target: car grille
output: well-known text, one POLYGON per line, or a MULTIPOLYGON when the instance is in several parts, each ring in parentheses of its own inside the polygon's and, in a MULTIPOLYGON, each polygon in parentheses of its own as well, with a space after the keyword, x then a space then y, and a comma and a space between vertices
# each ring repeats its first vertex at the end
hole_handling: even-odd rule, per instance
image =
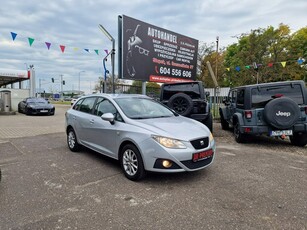
POLYGON ((209 143, 209 138, 207 137, 203 137, 205 138, 199 138, 201 139, 194 140, 190 142, 194 148, 198 150, 198 149, 202 149, 208 147, 209 143))
POLYGON ((195 162, 191 161, 193 160, 181 161, 182 165, 183 163, 187 168, 191 169, 195 169, 203 167, 211 163, 213 159, 213 157, 211 157, 209 158, 195 162))

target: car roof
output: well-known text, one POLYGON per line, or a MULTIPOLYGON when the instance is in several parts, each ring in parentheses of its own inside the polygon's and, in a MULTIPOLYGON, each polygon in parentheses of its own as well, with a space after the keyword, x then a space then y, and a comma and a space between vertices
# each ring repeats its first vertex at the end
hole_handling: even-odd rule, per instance
POLYGON ((295 80, 293 81, 284 81, 274 82, 264 83, 256 84, 246 85, 234 87, 233 89, 248 88, 256 87, 269 86, 279 85, 286 84, 296 83, 297 85, 297 83, 301 84, 304 82, 301 80, 295 80))

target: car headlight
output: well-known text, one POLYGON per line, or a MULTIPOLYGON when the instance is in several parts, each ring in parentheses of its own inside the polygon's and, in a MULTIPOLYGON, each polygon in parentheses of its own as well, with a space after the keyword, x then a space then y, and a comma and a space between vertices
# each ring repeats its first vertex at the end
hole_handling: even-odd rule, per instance
POLYGON ((167 148, 180 149, 185 149, 186 147, 180 140, 169 138, 161 136, 157 136, 153 135, 152 138, 156 141, 163 146, 167 148))
POLYGON ((210 131, 209 142, 212 142, 214 139, 213 135, 210 131))

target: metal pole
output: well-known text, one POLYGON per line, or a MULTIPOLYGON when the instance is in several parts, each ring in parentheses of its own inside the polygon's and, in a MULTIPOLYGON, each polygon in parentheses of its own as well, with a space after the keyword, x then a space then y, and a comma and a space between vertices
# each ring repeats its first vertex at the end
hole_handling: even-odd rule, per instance
POLYGON ((111 57, 112 65, 112 85, 113 85, 112 89, 112 93, 115 93, 115 78, 114 74, 115 62, 115 41, 113 37, 112 42, 112 53, 111 57))
POLYGON ((79 72, 79 81, 78 85, 79 93, 80 95, 80 75, 82 72, 86 72, 84 71, 85 70, 79 72))
POLYGON ((115 81, 114 77, 115 78, 114 74, 115 58, 114 59, 115 53, 115 40, 107 30, 101 25, 99 25, 100 30, 101 30, 112 43, 112 51, 111 55, 112 67, 112 85, 113 83, 112 89, 112 93, 115 93, 115 81))
POLYGON ((215 76, 217 79, 218 81, 218 50, 219 40, 219 36, 217 36, 216 39, 216 64, 215 68, 216 66, 215 72, 215 76))

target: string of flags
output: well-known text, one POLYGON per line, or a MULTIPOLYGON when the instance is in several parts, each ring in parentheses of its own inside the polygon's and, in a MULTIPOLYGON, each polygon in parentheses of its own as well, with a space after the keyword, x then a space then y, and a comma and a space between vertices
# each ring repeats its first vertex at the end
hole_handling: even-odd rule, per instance
MULTIPOLYGON (((100 50, 98 49, 93 49, 93 50, 86 48, 82 49, 89 54, 92 50, 93 51, 98 55, 100 55, 100 50)), ((28 37, 27 39, 30 47, 32 47, 33 44, 35 40, 34 38, 28 37)), ((14 32, 11 32, 11 36, 13 41, 15 41, 17 37, 18 34, 14 32)), ((53 44, 50 42, 45 42, 46 47, 49 51, 50 50, 53 44)), ((64 53, 66 48, 66 46, 61 44, 58 48, 59 48, 62 53, 64 53)), ((79 49, 78 47, 74 47, 73 49, 74 51, 78 51, 79 49)), ((107 54, 110 52, 106 49, 103 51, 107 54)))
MULTIPOLYGON (((271 62, 267 63, 267 65, 253 63, 253 65, 248 65, 244 66, 245 69, 249 69, 253 68, 254 69, 258 69, 260 67, 273 67, 273 65, 280 64, 281 64, 282 67, 285 68, 287 63, 292 62, 294 61, 282 61, 283 62, 274 62, 276 63, 271 62)), ((300 65, 303 65, 306 60, 304 59, 306 58, 299 58, 298 60, 294 60, 300 65)), ((242 70, 241 66, 235 66, 234 69, 235 71, 240 72, 242 70)), ((225 69, 229 72, 232 68, 229 67, 225 69)))

